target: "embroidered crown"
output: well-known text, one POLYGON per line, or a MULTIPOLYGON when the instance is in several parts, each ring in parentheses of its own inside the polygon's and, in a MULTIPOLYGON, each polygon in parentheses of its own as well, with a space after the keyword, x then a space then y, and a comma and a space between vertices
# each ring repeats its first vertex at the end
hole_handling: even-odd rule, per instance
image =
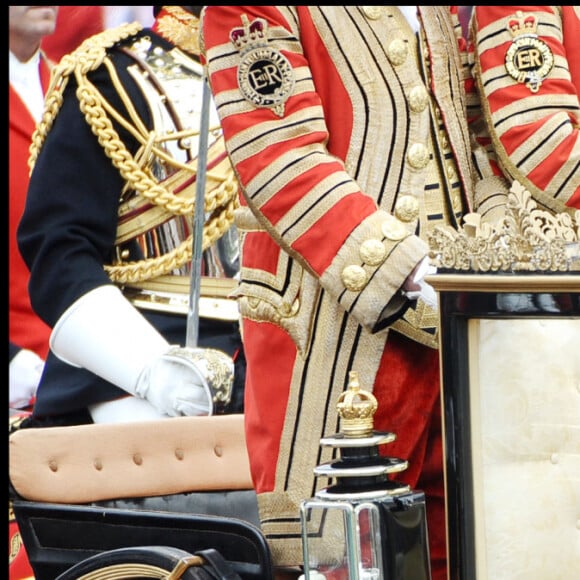
POLYGON ((521 11, 517 11, 515 15, 508 23, 508 27, 513 37, 518 37, 524 35, 537 35, 537 17, 534 15, 528 15, 524 17, 523 13, 521 11))
POLYGON ((257 18, 250 23, 245 13, 242 17, 243 26, 232 30, 230 34, 231 41, 238 50, 243 50, 251 46, 267 44, 267 22, 261 18, 257 18))

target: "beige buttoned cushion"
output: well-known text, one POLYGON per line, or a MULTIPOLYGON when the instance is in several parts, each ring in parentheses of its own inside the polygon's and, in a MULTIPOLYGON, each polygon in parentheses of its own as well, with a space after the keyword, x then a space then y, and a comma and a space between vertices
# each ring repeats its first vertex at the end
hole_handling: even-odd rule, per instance
POLYGON ((14 489, 22 498, 34 501, 78 504, 127 497, 147 497, 194 491, 241 490, 253 489, 246 447, 242 415, 223 415, 206 417, 185 417, 121 424, 103 424, 19 430, 9 436, 9 476, 14 489))

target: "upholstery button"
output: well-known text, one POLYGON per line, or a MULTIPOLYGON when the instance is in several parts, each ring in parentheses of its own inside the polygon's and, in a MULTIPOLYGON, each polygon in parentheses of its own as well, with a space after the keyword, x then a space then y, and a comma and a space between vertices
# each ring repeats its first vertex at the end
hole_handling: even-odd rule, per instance
POLYGON ((101 459, 99 458, 95 458, 93 462, 94 467, 97 471, 101 471, 103 468, 103 464, 101 459))
POLYGON ((58 465, 56 460, 54 459, 50 459, 48 465, 51 471, 56 472, 58 471, 58 465))
POLYGON ((555 465, 559 463, 559 456, 557 453, 553 453, 550 458, 551 463, 555 465))
POLYGON ((133 460, 136 465, 142 465, 143 461, 141 454, 137 453, 133 455, 133 460))
POLYGON ((223 449, 220 445, 216 445, 214 448, 214 452, 217 457, 222 457, 223 455, 223 449))
POLYGON ((175 455, 177 459, 181 461, 182 460, 184 459, 184 450, 179 448, 175 450, 175 455))

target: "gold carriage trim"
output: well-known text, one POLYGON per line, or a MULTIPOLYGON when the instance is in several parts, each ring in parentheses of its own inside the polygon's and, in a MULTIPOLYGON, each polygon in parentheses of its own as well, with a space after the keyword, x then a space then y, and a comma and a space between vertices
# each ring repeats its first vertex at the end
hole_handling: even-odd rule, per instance
POLYGON ((503 219, 493 225, 487 223, 481 224, 479 214, 467 214, 463 227, 458 230, 438 225, 429 237, 430 251, 432 262, 439 270, 482 272, 580 272, 580 209, 573 216, 566 212, 554 214, 537 208, 537 204, 528 190, 515 180, 507 196, 506 213, 503 219))

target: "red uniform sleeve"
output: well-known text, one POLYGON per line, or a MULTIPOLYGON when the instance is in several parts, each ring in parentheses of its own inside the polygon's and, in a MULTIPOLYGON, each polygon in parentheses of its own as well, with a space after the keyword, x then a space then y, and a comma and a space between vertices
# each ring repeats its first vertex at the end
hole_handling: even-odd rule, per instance
POLYGON ((580 48, 580 22, 578 9, 572 6, 557 7, 543 6, 474 6, 472 28, 475 55, 475 72, 485 117, 491 136, 492 144, 503 172, 511 180, 518 180, 530 191, 540 206, 559 212, 572 208, 580 209, 580 144, 579 137, 580 107, 578 98, 579 70, 576 63, 580 48))

